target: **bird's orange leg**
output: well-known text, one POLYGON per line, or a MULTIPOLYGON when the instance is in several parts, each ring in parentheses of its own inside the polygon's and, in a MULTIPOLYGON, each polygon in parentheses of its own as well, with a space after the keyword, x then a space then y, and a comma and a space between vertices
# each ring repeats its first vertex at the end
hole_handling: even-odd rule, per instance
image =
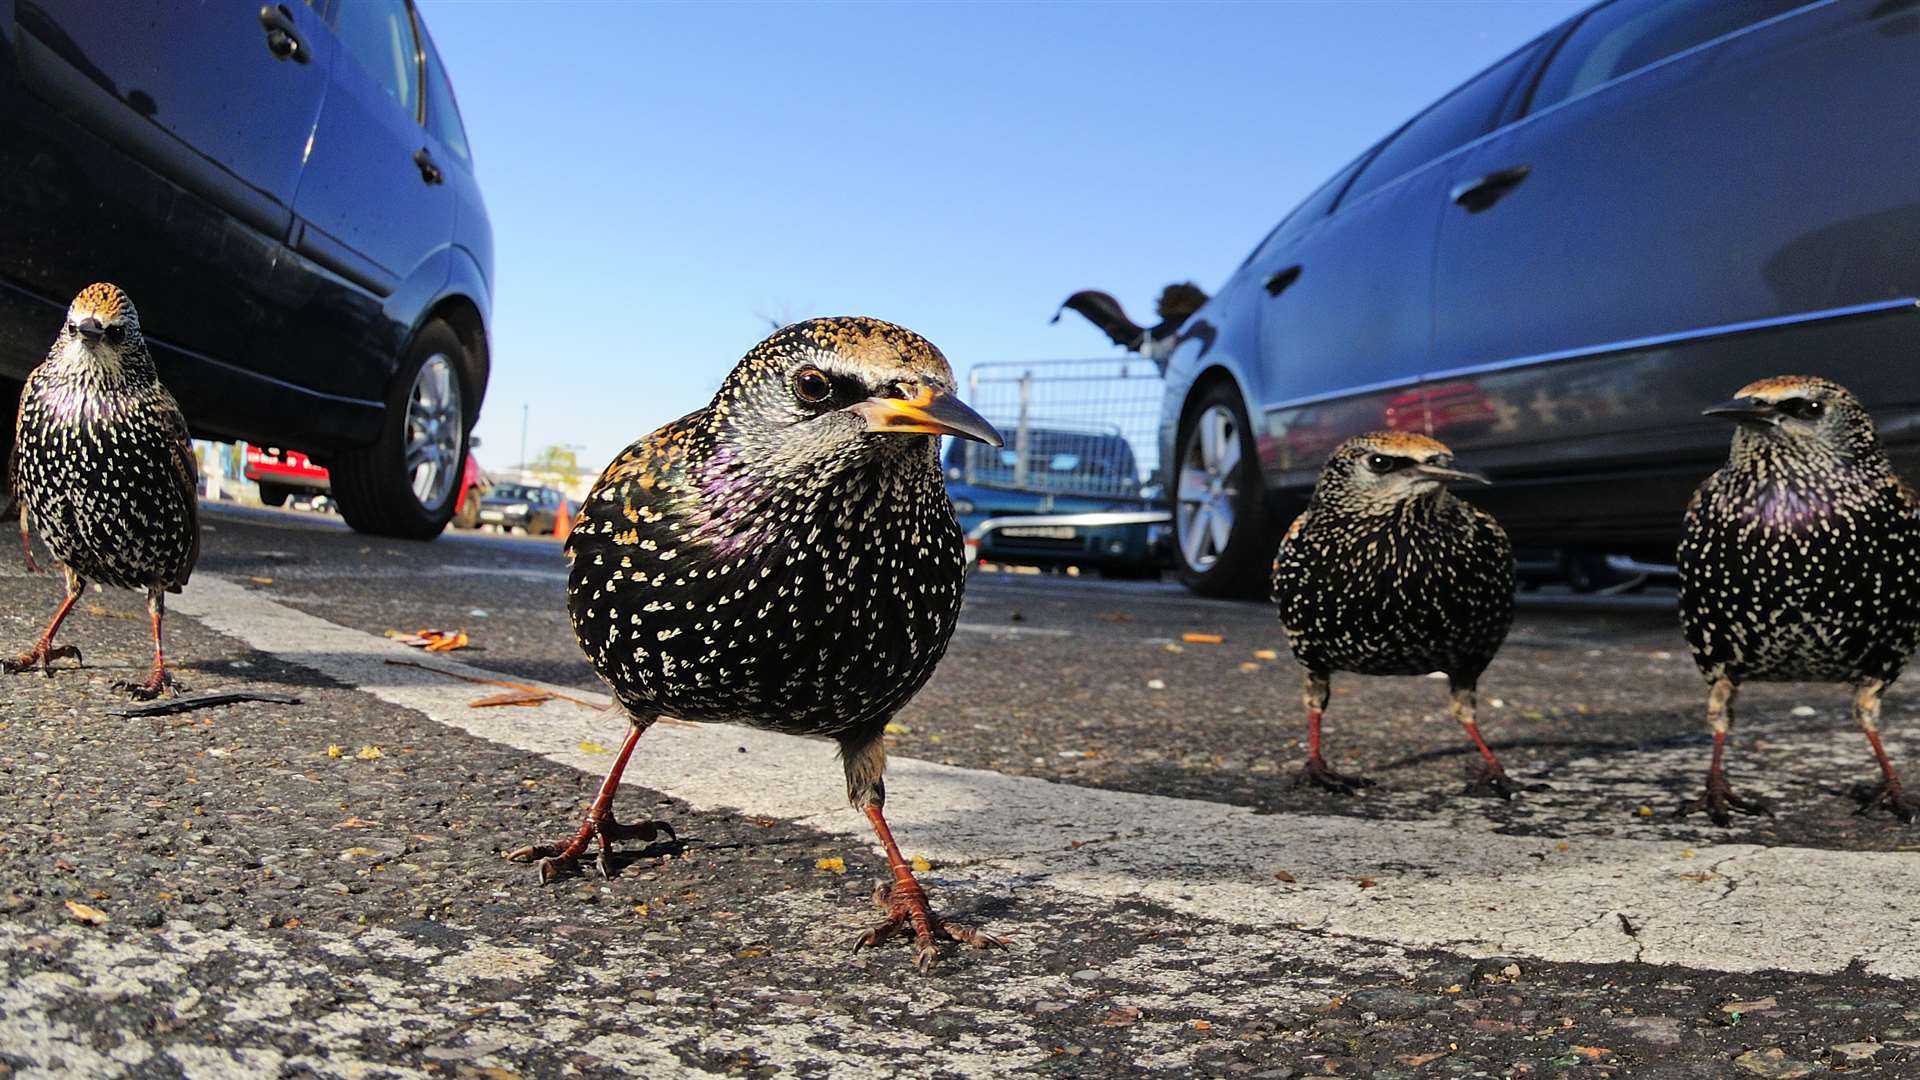
POLYGON ((176 694, 182 687, 166 669, 162 644, 164 612, 164 591, 156 588, 150 591, 149 608, 153 636, 154 656, 150 677, 143 683, 124 681, 116 682, 115 688, 129 692, 136 700, 151 700, 163 693, 176 694))
POLYGON ((52 640, 84 589, 84 584, 68 569, 67 574, 68 591, 65 598, 42 635, 31 649, 15 658, 0 661, 0 667, 9 673, 25 672, 38 665, 45 674, 51 675, 49 664, 52 660, 71 657, 78 665, 82 660, 81 652, 77 646, 52 646, 52 640))
POLYGON ((1330 696, 1330 673, 1310 670, 1305 675, 1303 697, 1308 713, 1308 754, 1306 763, 1294 781, 1294 786, 1311 786, 1349 796, 1362 788, 1372 786, 1374 781, 1364 777, 1336 773, 1327 766, 1321 752, 1322 716, 1330 696))
POLYGON ((1731 680, 1723 677, 1715 681, 1710 689, 1708 711, 1714 741, 1705 794, 1699 799, 1684 803, 1678 812, 1682 816, 1697 810, 1705 810, 1715 824, 1725 827, 1731 825, 1731 811, 1737 811, 1743 814, 1771 816, 1772 810, 1765 800, 1743 798, 1734 794, 1724 772, 1725 747, 1734 719, 1733 703, 1738 689, 1731 680))
POLYGON ((1887 684, 1881 680, 1869 680, 1856 687, 1853 714, 1868 739, 1882 772, 1881 782, 1860 793, 1861 806, 1854 812, 1861 816, 1878 807, 1884 807, 1902 822, 1910 824, 1916 819, 1915 805, 1904 799, 1902 786, 1892 763, 1882 744, 1878 729, 1881 696, 1887 684))
POLYGON ((855 943, 855 950, 879 944, 911 928, 916 940, 916 967, 923 971, 929 970, 938 959, 940 940, 952 941, 982 949, 1006 946, 1002 940, 979 930, 944 921, 932 913, 923 890, 899 850, 878 803, 870 803, 862 808, 883 845, 893 880, 876 888, 874 902, 888 913, 885 921, 862 935, 855 943))
POLYGON ((651 722, 632 725, 621 749, 590 807, 580 830, 568 841, 531 845, 508 853, 507 858, 519 862, 538 862, 542 883, 549 883, 557 879, 563 871, 575 864, 590 842, 597 838, 600 844, 595 867, 603 878, 613 877, 612 843, 632 839, 650 842, 663 832, 670 841, 678 840, 672 826, 663 820, 621 824, 614 816, 613 804, 621 776, 642 733, 651 722))
POLYGON ((1480 732, 1476 721, 1477 695, 1475 684, 1454 681, 1451 692, 1450 711, 1477 747, 1483 760, 1481 772, 1466 788, 1467 794, 1491 796, 1510 800, 1518 790, 1508 777, 1497 757, 1480 732))

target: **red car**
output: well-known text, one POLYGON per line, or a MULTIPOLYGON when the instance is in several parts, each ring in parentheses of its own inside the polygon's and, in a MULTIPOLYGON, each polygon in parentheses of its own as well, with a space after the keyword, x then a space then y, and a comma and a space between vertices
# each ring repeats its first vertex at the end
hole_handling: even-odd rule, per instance
MULTIPOLYGON (((313 463, 303 452, 247 444, 245 451, 244 477, 257 485, 261 500, 266 506, 281 507, 292 496, 312 497, 330 494, 330 476, 326 469, 313 463)), ((488 481, 474 454, 470 452, 466 457, 461 484, 456 499, 453 523, 469 528, 476 527, 479 496, 488 488, 488 481)))

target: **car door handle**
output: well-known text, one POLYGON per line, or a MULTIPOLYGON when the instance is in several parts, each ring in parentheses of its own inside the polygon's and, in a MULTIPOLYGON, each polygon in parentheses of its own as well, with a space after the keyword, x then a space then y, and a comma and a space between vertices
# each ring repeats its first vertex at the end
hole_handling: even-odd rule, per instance
POLYGON ((1531 174, 1531 165, 1515 165, 1458 184, 1449 192, 1452 201, 1473 213, 1478 213, 1492 206, 1531 174))
POLYGON ((1531 165, 1518 165, 1499 170, 1456 185, 1450 193, 1451 201, 1473 213, 1478 213, 1491 207, 1531 174, 1531 165))
POLYGON ((303 64, 309 62, 310 53, 297 31, 292 13, 285 4, 268 4, 259 9, 258 18, 266 34, 266 42, 269 50, 277 59, 286 60, 290 59, 303 64))
POLYGON ((436 185, 442 183, 443 175, 441 170, 434 161, 430 151, 424 147, 414 152, 413 159, 419 170, 423 180, 430 185, 436 185))
POLYGON ((1264 286, 1270 296, 1277 297, 1298 280, 1304 268, 1298 263, 1275 272, 1266 279, 1264 286))

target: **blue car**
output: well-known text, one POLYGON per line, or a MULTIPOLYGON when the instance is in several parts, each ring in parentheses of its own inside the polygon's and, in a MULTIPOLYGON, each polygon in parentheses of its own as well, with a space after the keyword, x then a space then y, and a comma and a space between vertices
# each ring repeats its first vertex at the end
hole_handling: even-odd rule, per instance
POLYGON ((180 401, 195 435, 299 450, 330 471, 332 493, 348 522, 362 531, 409 537, 437 536, 457 507, 468 441, 488 383, 493 262, 491 230, 449 76, 418 12, 408 0, 201 0, 0 0, 0 415, 12 416, 22 381, 52 343, 71 298, 91 281, 114 281, 133 297, 164 381, 180 401))
POLYGON ((1920 458, 1920 395, 1911 365, 1920 353, 1920 14, 1912 4, 1872 0, 1614 0, 1591 7, 1479 73, 1343 167, 1287 215, 1183 329, 1169 359, 1160 430, 1180 575, 1193 590, 1213 596, 1261 590, 1281 531, 1301 506, 1329 450, 1351 435, 1381 427, 1433 434, 1497 483, 1471 496, 1499 516, 1517 543, 1670 563, 1687 497, 1726 455, 1727 432, 1698 413, 1756 377, 1787 372, 1826 375, 1852 388, 1874 411, 1897 464, 1911 475, 1920 458))
MULTIPOLYGON (((994 518, 1158 509, 1143 489, 1131 447, 1119 434, 1039 428, 1004 428, 1010 443, 1001 449, 952 439, 946 453, 947 490, 963 530, 970 532, 982 522, 994 518)), ((1153 525, 1012 524, 982 538, 978 554, 984 560, 1057 569, 1079 566, 1116 579, 1155 576, 1167 563, 1167 528, 1153 525)))

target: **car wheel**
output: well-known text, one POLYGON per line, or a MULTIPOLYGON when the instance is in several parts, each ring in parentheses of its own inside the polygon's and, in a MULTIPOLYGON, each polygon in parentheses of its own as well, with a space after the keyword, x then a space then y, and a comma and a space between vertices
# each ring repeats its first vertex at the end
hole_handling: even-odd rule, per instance
POLYGON ((331 464, 333 491, 342 515, 356 531, 411 539, 430 539, 440 534, 452 517, 467 452, 466 348, 448 325, 437 321, 427 323, 416 337, 388 400, 387 418, 380 439, 368 447, 344 453, 331 464))
POLYGON ((291 494, 291 489, 281 485, 268 482, 259 482, 257 485, 261 502, 265 505, 271 507, 283 507, 287 502, 291 494))
POLYGON ((1193 592, 1208 597, 1264 596, 1268 590, 1269 568, 1279 540, 1264 510, 1264 489, 1258 466, 1253 430, 1240 395, 1231 383, 1215 382, 1190 400, 1176 439, 1177 473, 1172 489, 1176 570, 1181 581, 1193 592))

